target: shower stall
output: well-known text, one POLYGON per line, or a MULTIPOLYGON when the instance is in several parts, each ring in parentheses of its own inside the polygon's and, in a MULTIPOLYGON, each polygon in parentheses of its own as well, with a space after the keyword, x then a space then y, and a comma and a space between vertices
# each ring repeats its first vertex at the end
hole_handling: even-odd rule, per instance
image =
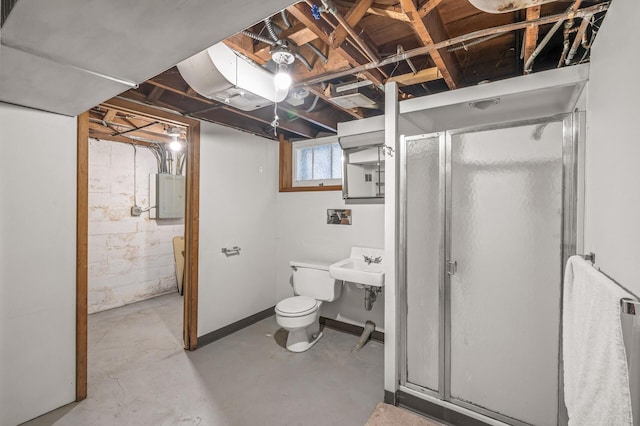
MULTIPOLYGON (((413 120, 412 131, 399 130, 396 148, 395 193, 397 254, 395 267, 397 354, 396 370, 400 397, 407 395, 438 403, 486 422, 497 421, 514 425, 560 425, 567 422, 562 393, 561 336, 561 310, 563 267, 568 257, 576 253, 578 211, 580 134, 583 118, 581 113, 573 112, 575 98, 558 111, 551 108, 521 117, 498 114, 482 123, 457 115, 456 122, 432 121, 441 127, 435 131, 416 134, 416 127, 425 129, 424 120, 413 120)), ((502 100, 509 104, 509 96, 503 94, 502 100)), ((530 101, 534 93, 524 94, 530 101)), ((439 113, 431 111, 431 119, 439 113)))

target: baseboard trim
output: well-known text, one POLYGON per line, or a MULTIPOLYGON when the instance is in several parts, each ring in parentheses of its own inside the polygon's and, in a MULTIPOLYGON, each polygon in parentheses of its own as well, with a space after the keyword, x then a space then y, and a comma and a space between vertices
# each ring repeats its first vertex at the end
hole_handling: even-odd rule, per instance
MULTIPOLYGON (((403 407, 432 418, 454 425, 477 426, 490 426, 489 424, 464 414, 404 392, 400 390, 396 392, 396 405, 403 407)), ((385 391, 385 401, 386 399, 386 393, 389 391, 385 391)))
MULTIPOLYGON (((358 326, 337 320, 321 316, 319 317, 320 323, 326 327, 354 335, 359 336, 363 333, 365 327, 358 326)), ((376 342, 384 343, 384 333, 379 331, 374 331, 371 335, 371 340, 378 341, 376 342)))
POLYGON ((397 405, 397 393, 386 390, 384 392, 384 402, 387 404, 393 405, 397 405))
POLYGON ((213 331, 197 338, 197 346, 198 348, 216 341, 243 329, 275 314, 275 305, 264 310, 235 322, 219 329, 213 331))

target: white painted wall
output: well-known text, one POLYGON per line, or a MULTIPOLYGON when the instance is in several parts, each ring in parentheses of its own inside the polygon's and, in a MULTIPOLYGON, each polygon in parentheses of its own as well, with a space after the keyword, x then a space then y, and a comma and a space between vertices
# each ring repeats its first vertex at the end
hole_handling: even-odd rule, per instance
MULTIPOLYGON (((277 249, 277 301, 292 296, 290 260, 312 260, 335 261, 349 257, 351 246, 384 248, 384 206, 380 204, 369 205, 345 204, 341 191, 321 191, 319 192, 303 192, 279 193, 277 221, 278 236, 277 249), (343 209, 352 208, 352 225, 328 225, 326 209, 343 209)), ((352 284, 348 284, 343 287, 343 293, 339 299, 330 303, 323 303, 320 315, 356 325, 363 325, 366 320, 375 321, 378 330, 384 330, 384 292, 379 296, 371 311, 364 311, 364 289, 358 289, 352 284)))
POLYGON ((148 211, 137 217, 131 217, 130 210, 134 203, 143 208, 151 207, 156 200, 150 200, 150 174, 158 173, 157 160, 150 150, 142 146, 137 146, 136 175, 134 180, 134 149, 130 144, 91 139, 89 145, 89 199, 88 254, 88 312, 93 313, 125 305, 177 290, 172 238, 184 235, 184 219, 150 219, 148 211), (136 189, 134 198, 134 181, 136 189))
POLYGON ((201 336, 275 305, 276 301, 276 247, 278 163, 276 142, 203 121, 201 129, 201 147, 199 273, 198 334, 201 336), (228 257, 221 253, 221 248, 239 246, 241 250, 241 255, 228 257))
POLYGON ((75 331, 76 183, 76 119, 0 103, 0 144, 2 151, 0 158, 0 314, 0 424, 13 426, 75 400, 75 331))
POLYGON ((640 84, 637 77, 637 71, 640 66, 640 58, 625 47, 628 42, 640 39, 640 27, 632 22, 633 17, 640 16, 640 3, 636 0, 617 0, 612 3, 592 48, 590 77, 587 102, 587 133, 585 179, 585 252, 596 252, 596 263, 605 272, 636 293, 640 293, 640 252, 637 245, 640 240, 640 225, 638 220, 640 209, 640 191, 637 186, 640 181, 640 149, 637 102, 640 97, 640 84))

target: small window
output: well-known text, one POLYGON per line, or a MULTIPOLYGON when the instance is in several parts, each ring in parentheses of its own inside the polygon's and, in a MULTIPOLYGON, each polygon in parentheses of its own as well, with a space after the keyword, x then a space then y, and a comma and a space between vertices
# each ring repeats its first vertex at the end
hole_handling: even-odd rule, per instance
POLYGON ((293 142, 293 186, 317 186, 340 185, 342 181, 342 150, 335 137, 328 137, 307 141, 293 142))

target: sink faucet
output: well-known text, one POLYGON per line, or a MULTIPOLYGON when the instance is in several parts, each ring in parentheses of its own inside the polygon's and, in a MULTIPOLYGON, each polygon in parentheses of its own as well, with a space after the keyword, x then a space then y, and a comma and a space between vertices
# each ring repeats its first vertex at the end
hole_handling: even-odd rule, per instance
POLYGON ((375 257, 371 256, 363 255, 364 261, 369 265, 372 263, 376 264, 381 263, 382 259, 382 257, 380 256, 373 258, 375 257))

